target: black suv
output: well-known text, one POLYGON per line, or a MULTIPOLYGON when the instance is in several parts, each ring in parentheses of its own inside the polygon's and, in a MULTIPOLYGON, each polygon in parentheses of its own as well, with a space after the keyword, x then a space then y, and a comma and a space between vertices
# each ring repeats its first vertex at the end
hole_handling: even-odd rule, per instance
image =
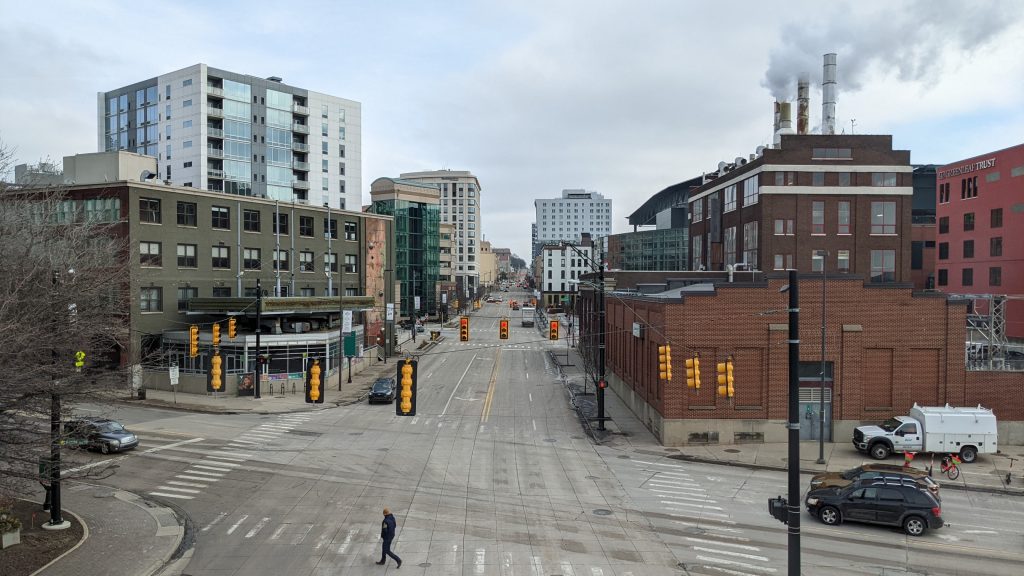
POLYGON ((941 501, 939 494, 940 486, 928 475, 927 471, 911 467, 886 464, 878 464, 872 463, 863 465, 841 472, 829 472, 818 474, 812 477, 810 484, 810 490, 833 487, 842 488, 854 483, 883 478, 895 481, 906 479, 914 481, 922 488, 927 489, 941 501))
POLYGON ((380 378, 375 381, 370 390, 368 397, 368 403, 382 402, 389 403, 394 401, 396 394, 396 387, 395 378, 380 378))
POLYGON ((83 446, 89 449, 97 449, 103 453, 117 452, 134 448, 138 445, 138 437, 124 428, 122 424, 113 420, 98 418, 86 418, 68 422, 64 425, 65 437, 65 443, 72 446, 83 446))
POLYGON ((808 511, 827 525, 837 525, 844 521, 861 522, 901 527, 909 536, 920 536, 928 530, 942 527, 941 506, 936 498, 926 490, 921 489, 916 482, 909 480, 895 481, 890 479, 880 478, 856 483, 843 488, 824 488, 810 491, 805 500, 808 511))

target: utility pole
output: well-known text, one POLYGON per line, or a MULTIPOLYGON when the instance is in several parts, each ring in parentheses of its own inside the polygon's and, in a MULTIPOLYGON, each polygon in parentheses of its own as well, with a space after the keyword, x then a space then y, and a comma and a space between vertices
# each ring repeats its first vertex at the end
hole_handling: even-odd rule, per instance
MULTIPOLYGON (((68 528, 70 524, 62 519, 61 489, 61 398, 58 387, 60 381, 55 375, 52 381, 51 398, 51 423, 50 486, 50 522, 43 525, 44 529, 57 530, 68 528)), ((61 280, 59 272, 54 271, 52 275, 52 286, 55 300, 60 300, 58 287, 61 280)), ((51 359, 54 364, 53 368, 56 372, 59 365, 59 355, 56 349, 51 349, 51 359)), ((60 314, 62 310, 66 310, 67 306, 56 304, 53 308, 54 312, 60 314)))
POLYGON ((604 265, 600 258, 597 263, 598 267, 598 288, 597 295, 598 317, 598 381, 596 385, 596 389, 598 412, 598 430, 605 431, 605 390, 606 384, 605 375, 606 365, 605 367, 606 331, 605 288, 604 265))
POLYGON ((256 321, 255 336, 256 358, 256 376, 254 383, 254 399, 261 399, 261 393, 262 365, 260 361, 261 349, 261 344, 260 340, 261 336, 261 319, 262 297, 261 283, 259 277, 256 280, 256 290, 257 294, 256 303, 256 321))

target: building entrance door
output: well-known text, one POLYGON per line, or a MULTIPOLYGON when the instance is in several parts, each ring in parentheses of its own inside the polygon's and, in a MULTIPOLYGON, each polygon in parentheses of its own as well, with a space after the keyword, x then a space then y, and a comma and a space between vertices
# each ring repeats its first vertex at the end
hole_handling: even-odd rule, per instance
MULTIPOLYGON (((819 383, 801 382, 799 398, 800 414, 800 440, 819 440, 822 436, 822 430, 820 414, 820 392, 819 383)), ((824 411, 824 440, 832 443, 832 396, 831 382, 826 380, 824 411)))

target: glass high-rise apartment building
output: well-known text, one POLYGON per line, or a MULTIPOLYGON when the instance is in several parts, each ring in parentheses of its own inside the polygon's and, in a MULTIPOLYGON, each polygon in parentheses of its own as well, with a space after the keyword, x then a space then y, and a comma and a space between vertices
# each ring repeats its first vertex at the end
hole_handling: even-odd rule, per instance
POLYGON ((361 103, 283 84, 280 77, 259 78, 198 64, 106 92, 97 93, 98 151, 125 150, 158 158, 158 179, 185 186, 227 193, 359 211, 361 204, 361 103))

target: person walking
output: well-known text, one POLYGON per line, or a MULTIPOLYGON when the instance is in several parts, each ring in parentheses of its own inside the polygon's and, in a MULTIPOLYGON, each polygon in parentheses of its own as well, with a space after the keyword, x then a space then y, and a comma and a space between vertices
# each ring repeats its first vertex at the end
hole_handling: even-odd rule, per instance
POLYGON ((401 558, 391 551, 392 542, 395 536, 396 524, 396 520, 388 508, 384 507, 383 512, 384 518, 382 524, 381 536, 382 538, 382 549, 381 560, 375 563, 379 565, 384 565, 388 556, 389 556, 397 562, 396 569, 401 567, 402 563, 401 558))

